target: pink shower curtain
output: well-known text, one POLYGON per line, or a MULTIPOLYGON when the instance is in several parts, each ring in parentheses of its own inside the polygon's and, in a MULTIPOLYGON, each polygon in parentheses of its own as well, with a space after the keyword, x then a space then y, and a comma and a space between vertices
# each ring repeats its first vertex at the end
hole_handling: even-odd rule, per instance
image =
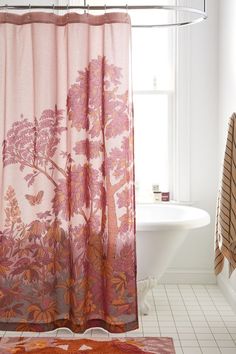
POLYGON ((67 327, 76 332, 82 332, 88 328, 98 326, 113 332, 122 332, 137 328, 136 269, 133 177, 133 128, 131 104, 129 52, 130 40, 130 20, 126 14, 108 14, 100 16, 69 14, 62 16, 45 13, 35 13, 20 15, 0 13, 0 141, 1 145, 0 160, 0 330, 48 331, 60 327, 67 327))

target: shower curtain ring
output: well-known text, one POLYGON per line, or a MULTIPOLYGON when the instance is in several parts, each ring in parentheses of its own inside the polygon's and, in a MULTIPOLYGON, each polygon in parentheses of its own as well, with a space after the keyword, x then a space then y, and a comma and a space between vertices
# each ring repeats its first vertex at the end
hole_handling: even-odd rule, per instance
POLYGON ((7 13, 8 8, 8 4, 5 4, 4 8, 5 6, 5 14, 7 18, 8 15, 8 11, 7 13))
POLYGON ((31 9, 31 4, 29 2, 29 8, 28 19, 32 18, 31 17, 30 15, 31 9))
POLYGON ((128 4, 126 2, 126 14, 128 20, 128 4))
POLYGON ((90 5, 88 3, 87 8, 87 17, 89 15, 90 5))
POLYGON ((104 6, 104 11, 106 16, 107 7, 106 3, 104 6))
POLYGON ((53 4, 53 14, 56 14, 54 13, 55 9, 55 4, 53 4))

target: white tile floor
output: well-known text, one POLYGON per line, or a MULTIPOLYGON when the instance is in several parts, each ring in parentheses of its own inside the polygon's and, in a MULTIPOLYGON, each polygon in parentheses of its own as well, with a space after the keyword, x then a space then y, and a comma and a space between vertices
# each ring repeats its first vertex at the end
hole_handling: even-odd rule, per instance
MULTIPOLYGON (((236 315, 228 304, 217 286, 213 285, 160 285, 153 290, 149 297, 150 298, 151 310, 149 316, 140 316, 140 325, 139 329, 119 336, 169 336, 174 339, 176 354, 236 354, 236 315)), ((96 329, 87 331, 84 335, 72 333, 68 330, 61 329, 56 331, 46 333, 18 332, 0 332, 0 336, 35 336, 58 336, 79 337, 83 336, 90 337, 114 337, 118 334, 109 334, 104 331, 96 329)))

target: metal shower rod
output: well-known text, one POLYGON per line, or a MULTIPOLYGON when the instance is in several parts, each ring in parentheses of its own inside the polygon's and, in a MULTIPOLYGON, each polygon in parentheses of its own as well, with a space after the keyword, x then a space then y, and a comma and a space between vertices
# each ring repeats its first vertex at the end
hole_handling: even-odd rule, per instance
POLYGON ((202 10, 194 8, 175 5, 127 5, 107 5, 105 4, 101 6, 91 5, 87 4, 86 0, 84 0, 84 5, 53 5, 55 4, 49 5, 8 5, 8 4, 0 6, 0 11, 9 10, 28 10, 35 9, 42 10, 44 9, 61 10, 67 11, 72 10, 84 10, 84 12, 95 11, 119 10, 131 11, 136 10, 163 10, 179 12, 198 15, 196 19, 174 23, 162 24, 158 24, 132 25, 132 27, 139 27, 143 28, 158 27, 183 26, 197 23, 207 19, 206 4, 206 0, 204 0, 203 6, 202 10))

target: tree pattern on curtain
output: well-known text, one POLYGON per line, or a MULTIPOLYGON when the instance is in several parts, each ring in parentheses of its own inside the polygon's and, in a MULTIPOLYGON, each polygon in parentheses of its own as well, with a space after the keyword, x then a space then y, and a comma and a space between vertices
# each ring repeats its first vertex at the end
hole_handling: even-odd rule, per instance
POLYGON ((16 178, 22 178, 22 184, 26 184, 29 192, 18 199, 13 185, 7 185, 4 201, 5 220, 0 236, 0 327, 8 330, 41 331, 67 326, 75 332, 82 332, 86 329, 95 326, 100 326, 116 333, 137 328, 137 305, 135 299, 135 284, 134 267, 136 263, 133 241, 128 235, 134 233, 133 162, 133 140, 128 91, 120 92, 122 69, 107 62, 105 57, 100 56, 89 62, 88 67, 79 72, 75 83, 69 87, 67 98, 67 113, 56 106, 44 110, 40 117, 28 118, 22 114, 19 120, 15 121, 7 132, 3 144, 3 168, 7 169, 16 163, 20 172, 16 178), (49 183, 52 187, 51 206, 48 210, 41 209, 41 204, 44 198, 49 198, 48 191, 43 187, 49 183), (26 205, 34 217, 29 224, 22 219, 21 211, 26 205), (66 140, 67 148, 64 152, 58 148, 62 139, 66 140), (70 135, 78 136, 76 144, 71 145, 70 135), (41 178, 41 183, 35 183, 41 178))

